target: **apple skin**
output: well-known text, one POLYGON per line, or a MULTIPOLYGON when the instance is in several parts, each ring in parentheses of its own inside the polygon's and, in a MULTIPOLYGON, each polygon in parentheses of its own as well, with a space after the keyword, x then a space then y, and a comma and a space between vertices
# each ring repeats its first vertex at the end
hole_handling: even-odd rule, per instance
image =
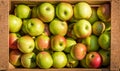
POLYGON ((82 43, 86 45, 87 47, 87 51, 89 52, 93 51, 97 51, 99 49, 98 38, 98 37, 94 35, 90 35, 90 36, 83 39, 82 38, 82 43))
POLYGON ((85 38, 91 35, 92 31, 92 28, 90 23, 88 23, 90 22, 84 19, 82 19, 78 21, 78 23, 77 21, 73 27, 74 34, 75 34, 77 38, 85 38))
POLYGON ((100 6, 97 10, 97 14, 100 19, 105 22, 110 22, 111 18, 111 9, 110 4, 104 4, 100 6))
POLYGON ((74 17, 77 19, 89 19, 92 13, 92 10, 89 4, 85 2, 80 2, 76 4, 75 5, 73 10, 74 12, 74 17))
POLYGON ((72 5, 68 3, 66 3, 62 2, 64 3, 59 3, 56 7, 56 16, 61 20, 67 21, 68 20, 73 16, 73 12, 72 5))
POLYGON ((39 53, 36 57, 36 61, 37 65, 41 68, 46 69, 50 68, 53 64, 53 60, 51 55, 47 52, 45 51, 43 51, 39 53))
POLYGON ((92 8, 92 14, 88 20, 92 25, 94 22, 99 20, 97 13, 97 8, 92 8))
POLYGON ((105 26, 106 27, 104 22, 100 21, 95 21, 97 22, 94 22, 92 26, 93 34, 97 35, 98 36, 102 34, 105 30, 105 26))
POLYGON ((55 16, 55 10, 53 5, 49 3, 44 3, 40 4, 37 8, 37 10, 38 18, 39 18, 44 22, 49 22, 53 20, 55 16))
POLYGON ((75 23, 72 23, 68 25, 68 27, 67 36, 74 39, 78 39, 77 38, 75 35, 75 34, 73 30, 73 27, 75 23))
POLYGON ((35 46, 35 44, 33 38, 27 35, 20 37, 17 42, 17 46, 19 50, 23 53, 29 53, 33 51, 35 46))
POLYGON ((35 6, 32 8, 31 15, 32 18, 37 18, 38 17, 37 10, 37 6, 35 6))
POLYGON ((68 28, 67 22, 59 20, 59 19, 56 18, 52 21, 51 22, 49 25, 50 32, 54 35, 60 35, 65 36, 67 32, 68 28))
POLYGON ((80 65, 85 68, 89 68, 88 67, 86 63, 86 57, 83 58, 85 59, 80 60, 80 65))
POLYGON ((53 67, 56 68, 62 68, 66 66, 67 62, 67 57, 64 52, 55 52, 52 54, 53 60, 53 67))
POLYGON ((99 54, 101 55, 102 59, 102 66, 105 66, 103 67, 110 65, 110 51, 101 49, 100 51, 99 49, 99 54))
POLYGON ((13 32, 14 33, 20 31, 20 30, 22 26, 22 20, 14 15, 10 14, 9 17, 9 32, 13 32))
POLYGON ((51 34, 50 30, 49 29, 49 25, 47 24, 45 24, 45 28, 43 33, 41 34, 44 34, 48 36, 52 35, 51 34))
POLYGON ((14 10, 15 15, 20 18, 23 19, 30 18, 31 12, 31 10, 29 6, 22 4, 18 5, 17 6, 14 10))
POLYGON ((99 44, 101 48, 106 50, 110 50, 111 37, 110 33, 111 34, 110 32, 105 32, 99 36, 98 41, 99 44))
POLYGON ((16 33, 9 33, 9 48, 12 49, 18 49, 17 44, 17 39, 18 39, 20 35, 16 33))
POLYGON ((87 49, 85 45, 81 43, 78 43, 72 47, 70 53, 73 58, 77 60, 82 60, 85 56, 87 52, 87 49))
POLYGON ((27 33, 32 36, 37 36, 42 34, 45 28, 45 26, 43 22, 37 18, 32 18, 28 20, 26 20, 22 23, 24 23, 22 27, 23 32, 26 33, 27 33))
POLYGON ((35 53, 31 52, 32 53, 23 54, 21 57, 21 63, 23 67, 28 68, 35 68, 36 67, 36 63, 35 60, 36 62, 36 57, 35 53))
POLYGON ((52 39, 51 37, 51 49, 54 51, 63 51, 65 48, 67 43, 65 37, 60 35, 55 35, 55 37, 54 35, 52 39))
POLYGON ((67 62, 66 66, 69 68, 74 68, 78 66, 79 62, 78 60, 71 58, 73 57, 69 54, 67 54, 67 62))
POLYGON ((50 47, 50 38, 46 35, 42 35, 38 36, 35 40, 36 49, 38 49, 40 51, 48 50, 50 47))
POLYGON ((73 46, 77 43, 76 42, 74 39, 70 38, 66 38, 66 43, 67 41, 66 46, 64 50, 64 52, 69 53, 70 53, 70 51, 72 47, 73 46))
POLYGON ((97 52, 91 52, 87 54, 86 57, 86 63, 88 67, 93 68, 99 68, 101 66, 102 62, 102 60, 100 54, 97 52))
POLYGON ((22 54, 19 50, 15 49, 13 50, 11 50, 9 54, 9 62, 16 67, 21 65, 21 63, 20 59, 22 54))

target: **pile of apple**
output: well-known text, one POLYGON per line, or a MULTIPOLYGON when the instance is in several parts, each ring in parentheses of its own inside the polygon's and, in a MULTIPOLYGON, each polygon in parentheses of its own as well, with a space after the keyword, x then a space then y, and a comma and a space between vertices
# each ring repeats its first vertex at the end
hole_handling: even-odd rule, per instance
POLYGON ((110 4, 103 4, 98 7, 92 7, 86 2, 79 2, 75 4, 71 4, 66 2, 56 3, 58 4, 47 3, 43 2, 45 3, 40 3, 40 4, 33 7, 28 6, 30 5, 20 4, 16 6, 15 5, 14 13, 9 14, 9 63, 16 67, 31 68, 41 68, 45 69, 52 68, 83 68, 81 67, 90 68, 96 68, 109 67, 110 63, 110 39, 111 39, 110 35, 111 31, 111 27, 110 18, 111 18, 110 14, 110 4))

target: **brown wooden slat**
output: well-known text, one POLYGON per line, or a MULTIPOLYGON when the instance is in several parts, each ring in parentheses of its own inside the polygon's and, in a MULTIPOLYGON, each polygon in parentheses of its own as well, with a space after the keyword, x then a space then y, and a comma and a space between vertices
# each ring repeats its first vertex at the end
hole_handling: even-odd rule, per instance
POLYGON ((7 0, 0 0, 0 70, 4 70, 7 69, 8 65, 8 55, 9 57, 8 52, 9 52, 8 49, 9 51, 8 46, 8 32, 9 34, 8 29, 8 7, 9 3, 8 5, 9 1, 7 0))
POLYGON ((119 55, 120 51, 120 21, 119 23, 120 17, 120 13, 119 15, 120 11, 120 7, 119 9, 120 3, 120 1, 118 0, 112 0, 112 3, 111 8, 112 6, 111 11, 111 21, 112 25, 111 23, 112 28, 111 35, 111 68, 110 66, 111 70, 113 70, 118 71, 119 69, 119 65, 120 59, 119 57, 120 53, 119 55))

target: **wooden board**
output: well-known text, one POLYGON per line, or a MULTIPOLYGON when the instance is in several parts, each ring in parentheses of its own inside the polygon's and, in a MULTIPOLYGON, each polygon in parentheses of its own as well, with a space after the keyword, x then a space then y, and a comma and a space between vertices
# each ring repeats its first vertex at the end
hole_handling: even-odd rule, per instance
MULTIPOLYGON (((38 4, 38 1, 43 2, 49 2, 56 3, 51 1, 54 1, 52 0, 11 0, 11 1, 7 0, 0 0, 0 35, 1 33, 0 38, 0 57, 1 55, 0 60, 0 70, 18 71, 44 71, 44 70, 49 71, 110 71, 108 70, 115 71, 119 71, 120 67, 120 53, 119 55, 120 51, 120 21, 119 23, 120 17, 120 0, 111 0, 113 1, 109 0, 84 0, 86 1, 88 1, 91 5, 98 4, 105 2, 111 2, 111 21, 112 25, 111 36, 111 53, 110 70, 109 68, 107 69, 92 69, 74 68, 70 69, 69 67, 69 69, 65 68, 61 69, 10 69, 8 68, 9 64, 8 61, 9 63, 9 56, 8 35, 9 37, 8 32, 9 34, 8 25, 8 15, 11 8, 11 5, 17 4, 20 3, 24 3, 34 5, 34 4, 38 4), (12 4, 10 3, 12 2, 12 4)), ((83 0, 74 0, 76 1, 72 0, 53 0, 57 2, 62 1, 64 1, 72 3, 75 3, 79 1, 83 1, 83 0)))

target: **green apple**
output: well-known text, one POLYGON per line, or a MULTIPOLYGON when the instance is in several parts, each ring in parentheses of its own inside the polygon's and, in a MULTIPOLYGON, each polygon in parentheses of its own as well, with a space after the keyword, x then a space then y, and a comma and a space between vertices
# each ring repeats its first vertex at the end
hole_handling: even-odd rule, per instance
POLYGON ((50 38, 46 35, 42 35, 38 36, 35 40, 36 49, 38 49, 40 51, 48 50, 50 47, 50 38))
POLYGON ((37 65, 41 68, 46 69, 50 68, 53 64, 53 60, 51 55, 47 52, 45 51, 43 51, 39 53, 36 57, 36 61, 37 65))
POLYGON ((84 19, 82 18, 86 19, 89 19, 92 13, 92 10, 89 4, 85 2, 80 2, 76 4, 75 4, 74 8, 73 12, 74 10, 74 17, 77 19, 84 19))
POLYGON ((111 29, 111 23, 109 22, 107 23, 105 23, 105 31, 110 31, 111 29))
POLYGON ((64 52, 69 53, 70 53, 70 51, 72 47, 73 46, 77 43, 76 42, 74 39, 70 38, 66 38, 66 42, 67 42, 66 46, 64 50, 64 52))
POLYGON ((110 49, 110 45, 111 37, 110 32, 105 32, 99 36, 98 41, 99 44, 102 49, 109 50, 110 49))
POLYGON ((98 37, 94 35, 90 35, 92 36, 87 37, 82 40, 82 43, 86 45, 87 47, 87 51, 89 52, 93 51, 97 51, 99 49, 98 38, 98 37))
POLYGON ((23 19, 30 18, 31 12, 31 10, 29 6, 28 5, 20 4, 19 5, 18 4, 14 10, 16 16, 23 19))
POLYGON ((41 34, 44 34, 48 36, 52 35, 51 34, 50 30, 49 29, 49 24, 45 24, 45 28, 43 33, 41 34))
POLYGON ((55 52, 52 54, 53 60, 53 67, 56 68, 62 68, 66 66, 67 62, 67 58, 64 52, 55 52))
POLYGON ((111 17, 111 13, 110 4, 107 3, 102 5, 97 9, 97 14, 100 19, 105 22, 110 22, 111 17))
POLYGON ((37 10, 37 6, 35 6, 32 8, 31 15, 32 18, 37 18, 38 17, 37 10))
POLYGON ((83 57, 85 58, 80 61, 80 65, 85 68, 89 68, 88 67, 86 63, 86 57, 83 57))
POLYGON ((94 22, 99 20, 97 13, 97 8, 92 8, 92 14, 88 20, 92 25, 94 22))
POLYGON ((36 62, 36 57, 35 53, 31 52, 32 53, 23 54, 21 57, 21 63, 23 67, 28 68, 35 68, 36 67, 36 63, 35 60, 36 62))
POLYGON ((42 34, 45 28, 45 26, 43 22, 37 18, 30 18, 32 19, 25 20, 23 23, 22 29, 24 33, 27 33, 32 36, 37 36, 42 34))
POLYGON ((58 35, 56 35, 52 37, 51 40, 51 49, 54 51, 63 51, 65 49, 66 45, 66 40, 64 36, 58 35))
POLYGON ((74 68, 78 66, 79 62, 78 60, 71 58, 73 57, 69 54, 67 54, 67 62, 66 66, 69 68, 74 68))
POLYGON ((59 3, 56 7, 56 16, 60 19, 65 21, 70 19, 73 15, 73 12, 72 5, 68 3, 62 2, 63 3, 59 3))
POLYGON ((81 43, 78 43, 72 47, 70 53, 72 57, 73 58, 77 60, 82 60, 85 56, 87 52, 87 49, 85 45, 81 43))
POLYGON ((104 32, 105 30, 105 23, 101 21, 97 21, 93 23, 95 24, 92 25, 93 34, 97 35, 98 36, 104 32))
POLYGON ((55 15, 55 11, 54 6, 50 3, 43 3, 39 5, 37 9, 38 18, 39 18, 44 22, 50 22, 54 19, 55 15))
POLYGON ((13 50, 11 50, 9 54, 9 62, 16 67, 21 65, 21 63, 20 59, 22 54, 19 50, 15 49, 13 50))
POLYGON ((99 52, 100 56, 101 54, 102 60, 102 66, 106 66, 110 65, 110 51, 105 50, 101 49, 99 52))
POLYGON ((92 32, 92 28, 90 23, 88 23, 90 22, 84 19, 82 19, 78 21, 78 23, 77 21, 73 27, 74 34, 75 34, 77 38, 84 38, 90 36, 92 32))
POLYGON ((50 32, 54 35, 60 35, 65 36, 67 32, 68 27, 67 22, 59 20, 59 19, 56 18, 52 21, 51 22, 49 25, 50 32))
POLYGON ((22 20, 14 15, 10 14, 9 17, 9 32, 16 32, 20 31, 20 30, 22 26, 22 20))
POLYGON ((33 38, 27 35, 20 37, 17 42, 18 49, 23 53, 29 53, 33 51, 35 46, 35 44, 33 38))

